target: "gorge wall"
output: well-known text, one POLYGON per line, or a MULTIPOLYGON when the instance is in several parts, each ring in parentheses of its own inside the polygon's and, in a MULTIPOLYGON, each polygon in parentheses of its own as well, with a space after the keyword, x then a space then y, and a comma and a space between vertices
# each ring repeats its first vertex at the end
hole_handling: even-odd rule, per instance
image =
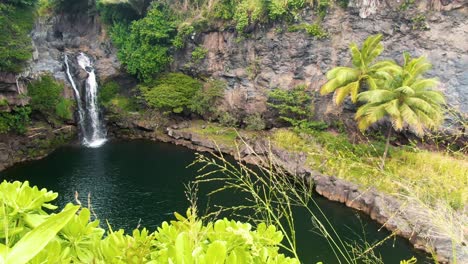
MULTIPOLYGON (((187 48, 176 55, 171 69, 194 75, 224 79, 228 84, 224 106, 226 110, 246 115, 257 112, 264 113, 266 109, 267 90, 278 87, 287 89, 303 83, 316 92, 326 80, 325 72, 338 65, 350 65, 349 44, 353 42, 360 43, 369 35, 382 33, 385 50, 381 58, 389 58, 401 62, 404 51, 408 51, 412 56, 426 55, 434 65, 428 75, 438 77, 441 83, 440 89, 446 94, 449 104, 464 113, 468 113, 468 18, 467 1, 438 1, 438 5, 434 6, 436 1, 417 1, 406 10, 402 6, 404 1, 350 1, 348 8, 333 7, 329 10, 322 23, 322 27, 328 32, 329 37, 325 39, 318 39, 303 32, 288 32, 288 26, 284 23, 257 25, 243 37, 231 28, 215 29, 194 35, 187 48), (203 46, 208 52, 205 59, 195 63, 191 58, 191 52, 198 46, 203 46)), ((320 117, 335 116, 340 114, 342 110, 332 104, 330 96, 326 98, 318 98, 315 109, 320 117)), ((314 10, 304 10, 301 16, 305 23, 313 23, 319 20, 314 10)))

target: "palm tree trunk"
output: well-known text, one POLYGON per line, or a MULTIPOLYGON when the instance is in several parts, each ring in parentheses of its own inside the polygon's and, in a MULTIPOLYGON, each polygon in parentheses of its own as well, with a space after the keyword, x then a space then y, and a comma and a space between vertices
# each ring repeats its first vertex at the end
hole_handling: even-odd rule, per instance
POLYGON ((387 156, 390 143, 390 139, 392 131, 392 126, 390 125, 387 135, 386 145, 385 148, 380 167, 381 170, 383 170, 385 166, 385 163, 387 156))

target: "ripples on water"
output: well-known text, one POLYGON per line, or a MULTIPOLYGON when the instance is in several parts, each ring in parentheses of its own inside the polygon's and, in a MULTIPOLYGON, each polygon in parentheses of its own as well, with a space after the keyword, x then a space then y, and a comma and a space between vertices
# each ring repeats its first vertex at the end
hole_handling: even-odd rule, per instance
MULTIPOLYGON (((100 148, 66 147, 59 149, 45 159, 21 164, 0 173, 0 179, 17 180, 29 180, 32 184, 59 192, 58 204, 62 206, 73 201, 75 191, 79 191, 81 203, 87 204, 87 194, 91 193, 91 201, 95 211, 104 227, 106 218, 114 229, 123 228, 130 231, 140 223, 152 231, 163 221, 172 220, 174 211, 184 213, 189 205, 184 195, 184 185, 196 176, 195 168, 186 168, 193 160, 195 156, 193 151, 174 145, 144 141, 132 141, 130 142, 110 142, 100 148)), ((345 241, 355 240, 365 232, 368 240, 372 241, 385 238, 389 233, 383 230, 378 232, 379 226, 368 218, 340 204, 317 197, 316 200, 345 241)), ((323 238, 314 234, 308 218, 301 214, 296 217, 300 254, 304 263, 315 263, 319 261, 326 263, 335 263, 336 261, 323 238)), ((402 239, 391 240, 377 250, 386 263, 397 263, 414 255, 420 260, 425 256, 412 250, 408 242, 402 239)), ((211 201, 211 205, 231 203, 240 199, 237 194, 225 193, 217 196, 215 201, 211 201)), ((207 200, 204 194, 208 191, 202 189, 199 194, 200 202, 202 206, 207 200)))

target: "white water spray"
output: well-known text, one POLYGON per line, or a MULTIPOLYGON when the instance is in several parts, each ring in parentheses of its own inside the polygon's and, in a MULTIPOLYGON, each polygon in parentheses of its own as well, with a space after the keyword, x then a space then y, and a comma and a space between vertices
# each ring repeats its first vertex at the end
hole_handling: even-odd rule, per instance
POLYGON ((77 61, 80 67, 85 70, 88 74, 86 81, 85 93, 83 98, 85 104, 83 108, 82 97, 79 90, 76 85, 70 72, 67 54, 65 57, 66 72, 76 96, 78 108, 79 125, 83 136, 83 144, 89 147, 96 148, 104 144, 106 140, 106 134, 102 123, 99 117, 99 109, 97 99, 97 89, 98 87, 94 70, 91 61, 84 53, 80 53, 77 57, 77 61))

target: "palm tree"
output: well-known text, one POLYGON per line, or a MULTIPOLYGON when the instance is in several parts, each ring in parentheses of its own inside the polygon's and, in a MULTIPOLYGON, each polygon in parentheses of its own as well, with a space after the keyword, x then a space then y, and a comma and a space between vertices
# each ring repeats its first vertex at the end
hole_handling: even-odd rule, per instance
POLYGON ((399 67, 394 61, 389 60, 385 60, 374 63, 375 59, 383 52, 384 47, 380 42, 382 38, 381 34, 368 37, 360 48, 354 43, 350 44, 350 49, 352 57, 352 63, 353 67, 336 67, 326 73, 328 82, 321 87, 321 94, 323 95, 335 92, 335 104, 340 105, 349 94, 352 100, 355 104, 359 91, 365 83, 370 90, 377 89, 382 83, 385 80, 391 79, 391 73, 398 71, 399 67))
POLYGON ((445 99, 442 93, 431 89, 438 85, 438 81, 434 78, 430 79, 423 78, 423 74, 433 66, 423 56, 412 60, 409 54, 405 52, 404 57, 404 65, 399 73, 394 76, 382 89, 371 90, 358 94, 358 100, 366 103, 360 107, 356 113, 355 118, 358 122, 359 129, 363 131, 373 124, 383 119, 387 118, 391 121, 391 125, 388 131, 386 145, 382 160, 381 169, 385 168, 384 167, 389 145, 392 129, 399 131, 408 128, 413 131, 416 135, 421 137, 429 130, 433 130, 437 128, 443 120, 443 112, 442 105, 445 104, 445 99))

